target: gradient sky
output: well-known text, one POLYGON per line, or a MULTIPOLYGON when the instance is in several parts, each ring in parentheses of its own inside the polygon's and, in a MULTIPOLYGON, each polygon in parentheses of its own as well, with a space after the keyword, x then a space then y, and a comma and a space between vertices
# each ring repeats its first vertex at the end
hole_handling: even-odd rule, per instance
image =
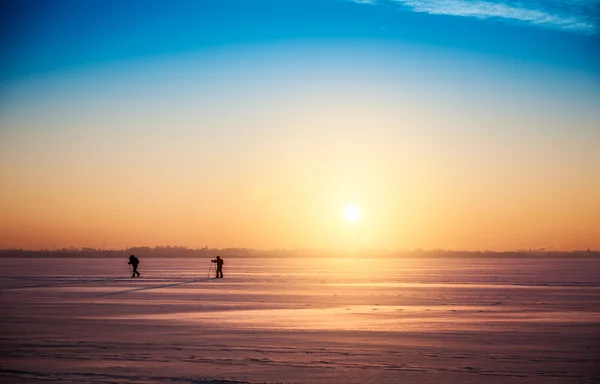
POLYGON ((571 0, 479 1, 454 0, 357 0, 69 1, 0 1, 0 248, 106 247, 169 245, 260 248, 395 249, 431 248, 508 250, 546 247, 556 250, 600 249, 600 1, 571 0), (360 206, 361 218, 354 224, 344 219, 343 212, 348 203, 360 206))

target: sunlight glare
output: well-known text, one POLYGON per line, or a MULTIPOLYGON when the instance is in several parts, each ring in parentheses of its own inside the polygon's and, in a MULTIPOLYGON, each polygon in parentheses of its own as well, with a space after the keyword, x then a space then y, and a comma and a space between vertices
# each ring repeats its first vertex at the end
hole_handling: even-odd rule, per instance
POLYGON ((344 216, 347 221, 352 222, 356 222, 360 219, 361 213, 359 207, 355 205, 352 204, 345 207, 344 212, 344 216))

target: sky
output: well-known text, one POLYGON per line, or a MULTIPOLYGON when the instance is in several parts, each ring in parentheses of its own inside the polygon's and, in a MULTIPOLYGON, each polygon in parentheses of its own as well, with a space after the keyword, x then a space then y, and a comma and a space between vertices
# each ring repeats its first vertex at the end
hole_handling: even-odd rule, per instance
POLYGON ((494 0, 288 0, 124 1, 2 0, 0 8, 0 248, 48 249, 70 247, 118 249, 135 246, 242 247, 262 249, 395 250, 426 249, 491 250, 550 249, 555 250, 600 249, 600 0, 527 0, 518 2, 494 0))

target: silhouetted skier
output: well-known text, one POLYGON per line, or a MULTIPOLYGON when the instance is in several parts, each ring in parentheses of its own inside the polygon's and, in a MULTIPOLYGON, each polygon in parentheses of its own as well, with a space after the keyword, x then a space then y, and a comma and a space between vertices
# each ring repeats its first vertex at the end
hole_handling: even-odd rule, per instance
POLYGON ((222 268, 223 266, 224 261, 219 257, 221 256, 216 256, 216 259, 210 260, 214 263, 216 263, 216 278, 223 278, 222 268))
POLYGON ((141 274, 137 271, 138 263, 139 265, 139 260, 133 255, 130 255, 128 264, 132 265, 132 278, 137 276, 138 278, 140 275, 141 274))

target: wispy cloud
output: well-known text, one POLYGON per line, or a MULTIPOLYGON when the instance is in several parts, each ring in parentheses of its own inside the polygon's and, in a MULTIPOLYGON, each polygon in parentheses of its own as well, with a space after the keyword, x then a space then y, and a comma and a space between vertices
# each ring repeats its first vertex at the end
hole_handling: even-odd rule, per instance
MULTIPOLYGON (((600 0, 533 0, 515 1, 493 0, 380 0, 376 3, 397 4, 406 9, 410 9, 415 12, 443 15, 470 17, 481 19, 502 19, 506 21, 525 23, 548 28, 575 31, 592 34, 598 33, 598 23, 600 19, 600 0)), ((364 0, 350 0, 359 3, 374 3, 374 1, 364 0)))

